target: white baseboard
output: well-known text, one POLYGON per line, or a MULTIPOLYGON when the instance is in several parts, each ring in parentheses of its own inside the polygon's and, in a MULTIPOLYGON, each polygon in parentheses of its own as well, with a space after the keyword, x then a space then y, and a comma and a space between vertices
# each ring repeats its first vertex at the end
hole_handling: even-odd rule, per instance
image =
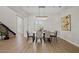
POLYGON ((79 44, 76 44, 76 43, 69 40, 66 40, 67 39, 61 36, 57 36, 67 41, 76 46, 79 47, 79 44))

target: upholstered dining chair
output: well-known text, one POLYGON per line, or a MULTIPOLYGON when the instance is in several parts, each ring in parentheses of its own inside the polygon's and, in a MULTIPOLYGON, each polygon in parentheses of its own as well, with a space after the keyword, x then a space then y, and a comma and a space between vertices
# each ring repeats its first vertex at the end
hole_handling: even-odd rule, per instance
POLYGON ((50 31, 45 30, 44 33, 45 33, 44 36, 45 36, 44 40, 47 41, 47 40, 50 41, 50 31))
POLYGON ((43 35, 43 32, 40 30, 39 29, 36 33, 36 44, 39 38, 42 44, 43 35))
POLYGON ((49 36, 53 38, 54 38, 55 41, 57 41, 57 31, 56 31, 52 33, 54 34, 52 35, 49 36))
POLYGON ((30 34, 28 30, 27 32, 27 38, 31 37, 30 36, 30 34))
MULTIPOLYGON (((30 34, 28 30, 27 33, 27 40, 29 40, 29 38, 35 39, 34 38, 33 33, 30 34)), ((34 40, 33 39, 33 41, 34 41, 34 40)))

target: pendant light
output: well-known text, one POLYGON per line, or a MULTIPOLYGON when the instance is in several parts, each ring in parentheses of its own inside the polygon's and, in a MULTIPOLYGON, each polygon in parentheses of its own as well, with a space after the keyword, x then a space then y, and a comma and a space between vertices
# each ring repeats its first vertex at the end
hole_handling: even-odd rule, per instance
MULTIPOLYGON (((39 20, 47 20, 48 18, 48 16, 45 16, 41 15, 41 8, 45 8, 45 6, 41 6, 37 7, 39 8, 39 15, 35 17, 39 20)), ((44 11, 43 10, 43 12, 44 12, 44 11)))

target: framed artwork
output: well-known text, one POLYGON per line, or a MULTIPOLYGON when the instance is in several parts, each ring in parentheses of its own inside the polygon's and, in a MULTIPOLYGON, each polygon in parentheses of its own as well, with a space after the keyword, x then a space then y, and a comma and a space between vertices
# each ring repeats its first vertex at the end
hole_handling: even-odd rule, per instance
POLYGON ((71 15, 69 15, 62 17, 61 21, 62 19, 61 24, 61 29, 64 31, 71 31, 71 15))

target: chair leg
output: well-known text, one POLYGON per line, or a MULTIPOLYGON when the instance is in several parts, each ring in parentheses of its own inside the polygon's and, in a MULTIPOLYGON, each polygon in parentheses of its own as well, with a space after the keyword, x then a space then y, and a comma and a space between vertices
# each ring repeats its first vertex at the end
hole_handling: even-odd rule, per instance
POLYGON ((51 42, 50 38, 47 38, 48 42, 50 42, 51 44, 51 42))
POLYGON ((57 36, 56 38, 56 43, 57 41, 57 36))
POLYGON ((42 39, 40 38, 41 43, 42 43, 42 39))
POLYGON ((52 37, 50 37, 51 43, 52 41, 52 37))
POLYGON ((36 39, 36 44, 37 42, 37 37, 36 39))
POLYGON ((57 37, 54 37, 54 41, 57 42, 57 37))
POLYGON ((35 40, 35 33, 34 32, 32 37, 33 39, 33 43, 35 40))
POLYGON ((52 42, 51 39, 52 38, 49 38, 50 44, 52 42))
POLYGON ((45 38, 43 38, 44 42, 46 42, 45 38))
POLYGON ((33 38, 33 43, 35 41, 35 37, 31 37, 33 38))

